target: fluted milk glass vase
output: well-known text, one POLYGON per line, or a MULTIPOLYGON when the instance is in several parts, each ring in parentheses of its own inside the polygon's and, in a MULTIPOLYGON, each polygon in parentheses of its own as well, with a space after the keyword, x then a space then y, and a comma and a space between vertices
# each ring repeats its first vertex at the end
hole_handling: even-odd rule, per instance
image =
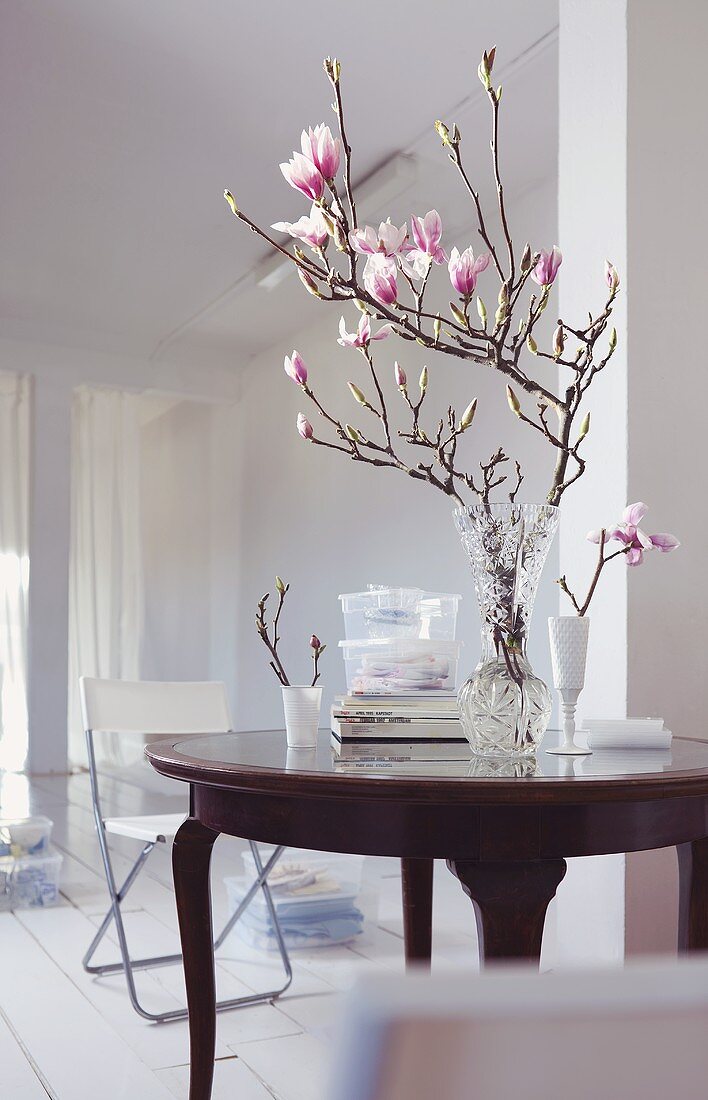
POLYGON ((482 623, 480 660, 473 675, 461 688, 458 696, 463 726, 473 752, 479 756, 496 757, 532 756, 547 727, 551 715, 552 697, 549 688, 533 671, 526 653, 528 633, 539 579, 559 521, 559 509, 550 505, 515 504, 480 504, 455 510, 455 520, 472 568, 482 623))

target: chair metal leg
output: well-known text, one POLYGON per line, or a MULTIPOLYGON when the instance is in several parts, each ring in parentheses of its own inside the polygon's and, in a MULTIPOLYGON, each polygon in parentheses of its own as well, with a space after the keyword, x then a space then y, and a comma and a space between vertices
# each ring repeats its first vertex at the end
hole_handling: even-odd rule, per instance
MULTIPOLYGON (((129 996, 133 1008, 142 1018, 157 1023, 168 1022, 186 1018, 188 1013, 186 1008, 160 1013, 151 1013, 142 1007, 138 998, 134 980, 134 971, 182 962, 182 953, 134 960, 130 958, 120 906, 155 844, 146 844, 119 890, 115 889, 105 838, 99 835, 106 874, 111 900, 111 906, 82 961, 85 971, 97 976, 103 976, 121 971, 125 973, 129 996), (90 960, 112 921, 115 922, 122 962, 95 966, 90 966, 90 960)), ((274 1000, 285 992, 292 982, 292 968, 266 878, 285 849, 277 847, 267 862, 263 864, 256 844, 251 841, 250 845, 257 871, 257 876, 234 913, 230 917, 214 944, 215 951, 221 946, 260 888, 263 892, 273 924, 286 977, 285 983, 278 989, 219 1002, 215 1005, 217 1012, 274 1000)))

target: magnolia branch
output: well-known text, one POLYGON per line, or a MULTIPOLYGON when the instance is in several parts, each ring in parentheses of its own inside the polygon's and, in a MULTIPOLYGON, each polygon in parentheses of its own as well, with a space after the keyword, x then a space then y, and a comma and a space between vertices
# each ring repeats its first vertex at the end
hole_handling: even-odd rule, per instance
MULTIPOLYGON (((498 306, 490 325, 480 296, 476 298, 481 327, 471 325, 468 312, 476 290, 477 269, 466 287, 453 278, 462 308, 450 302, 451 321, 424 310, 424 300, 434 263, 441 264, 439 240, 442 229, 438 215, 435 241, 421 240, 423 219, 416 219, 416 243, 419 259, 428 259, 427 267, 404 260, 411 246, 403 232, 391 248, 386 242, 401 232, 385 222, 376 230, 358 226, 352 178, 352 151, 347 137, 338 60, 327 57, 323 65, 333 90, 339 140, 323 125, 304 134, 303 142, 312 142, 312 158, 298 154, 283 170, 290 183, 313 202, 311 217, 287 229, 301 240, 290 251, 239 209, 230 191, 224 193, 235 217, 296 266, 306 291, 324 302, 352 302, 375 319, 387 322, 399 338, 461 360, 487 366, 506 378, 510 408, 521 421, 541 434, 557 455, 546 500, 555 505, 586 468, 578 449, 589 429, 589 415, 574 429, 587 389, 612 358, 618 339, 613 328, 607 346, 600 348, 618 292, 619 280, 611 264, 605 272, 610 292, 600 312, 583 328, 558 319, 551 350, 538 346, 534 333, 547 304, 562 256, 525 246, 520 259, 516 257, 508 220, 500 161, 501 87, 495 88, 492 82, 495 49, 484 52, 478 72, 491 107, 491 166, 497 194, 497 217, 507 256, 502 260, 487 223, 477 187, 463 164, 459 126, 436 122, 435 127, 474 205, 478 230, 499 281, 498 306), (520 359, 525 352, 543 364, 552 363, 572 377, 557 393, 520 359), (373 262, 385 262, 388 282, 381 290, 368 267, 373 262), (531 417, 522 409, 517 392, 536 400, 538 414, 531 417), (558 427, 552 431, 545 417, 548 407, 556 411, 558 427), (357 270, 358 251, 369 254, 362 277, 357 270), (340 148, 343 153, 343 194, 335 181, 340 167, 340 148), (542 288, 525 298, 531 278, 542 288), (333 239, 336 251, 329 255, 327 235, 333 239), (313 257, 302 249, 309 244, 313 257)), ((431 438, 418 426, 422 400, 411 402, 405 387, 399 386, 413 418, 410 432, 398 434, 410 445, 430 451, 432 462, 409 465, 396 454, 383 390, 368 345, 363 350, 376 394, 375 403, 364 402, 382 424, 384 442, 376 443, 325 410, 308 385, 302 387, 321 415, 334 429, 339 442, 311 438, 313 442, 347 453, 352 460, 396 468, 417 480, 426 480, 459 501, 462 486, 484 501, 507 479, 502 467, 508 460, 501 447, 481 469, 481 481, 457 467, 457 448, 461 431, 450 408, 447 420, 431 438)), ((517 464, 517 482, 509 497, 515 500, 524 477, 517 464)))

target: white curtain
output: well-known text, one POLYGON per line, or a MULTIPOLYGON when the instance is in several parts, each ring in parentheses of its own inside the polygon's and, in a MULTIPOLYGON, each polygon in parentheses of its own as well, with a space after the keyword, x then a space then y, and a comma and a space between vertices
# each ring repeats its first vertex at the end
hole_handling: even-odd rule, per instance
POLYGON ((31 377, 0 371, 0 685, 0 767, 12 771, 21 770, 25 763, 27 748, 27 635, 29 568, 29 443, 31 396, 31 377))
MULTIPOLYGON (((113 390, 79 387, 74 396, 72 431, 72 539, 70 565, 69 752, 72 763, 86 762, 78 690, 79 675, 129 679, 139 679, 144 606, 140 519, 140 395, 113 390)), ((102 759, 120 766, 135 759, 135 749, 113 734, 101 739, 102 759)))

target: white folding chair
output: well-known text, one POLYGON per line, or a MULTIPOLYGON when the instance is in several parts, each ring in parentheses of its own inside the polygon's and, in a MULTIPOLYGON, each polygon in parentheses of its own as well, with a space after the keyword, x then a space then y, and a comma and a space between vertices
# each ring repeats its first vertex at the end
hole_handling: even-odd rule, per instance
MULTIPOLYGON (((137 682, 81 677, 80 692, 95 822, 111 903, 110 907, 83 959, 84 970, 96 976, 124 971, 132 1006, 139 1015, 150 1021, 163 1022, 187 1017, 187 1008, 152 1014, 139 1003, 133 971, 180 962, 182 957, 178 954, 132 960, 128 949, 121 905, 154 847, 173 839, 185 818, 184 814, 105 818, 102 813, 94 741, 95 733, 164 735, 231 732, 231 722, 225 687, 221 682, 137 682), (117 886, 108 846, 108 833, 141 841, 144 847, 123 883, 117 886), (122 962, 92 966, 91 960, 112 921, 115 925, 122 962)), ((276 999, 290 986, 292 969, 267 880, 268 875, 282 853, 283 847, 276 847, 264 866, 256 843, 249 841, 257 872, 256 878, 214 943, 215 951, 219 948, 260 889, 270 914, 286 979, 279 989, 219 1002, 216 1009, 220 1011, 276 999)))

